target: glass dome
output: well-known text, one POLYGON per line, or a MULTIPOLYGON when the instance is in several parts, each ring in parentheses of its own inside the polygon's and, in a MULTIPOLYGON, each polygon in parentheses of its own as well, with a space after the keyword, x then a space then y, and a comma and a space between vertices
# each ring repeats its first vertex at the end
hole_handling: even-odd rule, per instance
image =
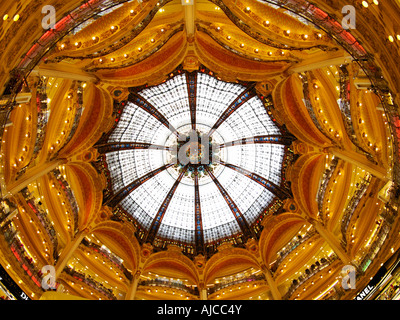
POLYGON ((253 84, 231 83, 220 80, 203 70, 190 73, 183 71, 175 74, 160 85, 136 89, 132 89, 114 127, 99 150, 104 156, 111 183, 109 195, 105 200, 105 204, 119 209, 131 216, 140 230, 139 239, 145 242, 183 243, 201 251, 205 246, 232 239, 256 237, 255 226, 259 225, 260 217, 278 200, 282 200, 290 194, 282 182, 283 166, 288 143, 287 136, 269 115, 262 97, 256 91, 253 84))

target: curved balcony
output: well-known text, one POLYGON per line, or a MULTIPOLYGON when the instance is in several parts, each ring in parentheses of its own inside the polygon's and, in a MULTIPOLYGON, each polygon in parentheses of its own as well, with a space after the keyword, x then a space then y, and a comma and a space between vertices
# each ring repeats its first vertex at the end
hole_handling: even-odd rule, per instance
POLYGON ((41 288, 42 274, 41 270, 37 267, 33 259, 25 249, 24 244, 19 240, 18 235, 18 231, 14 229, 14 228, 10 220, 5 225, 1 227, 1 232, 12 253, 21 266, 25 272, 33 281, 39 288, 41 288))
POLYGON ((78 228, 79 217, 78 219, 79 207, 77 201, 71 189, 69 184, 62 174, 61 173, 59 169, 56 169, 52 171, 53 175, 63 191, 64 191, 65 197, 69 203, 70 207, 72 211, 72 215, 74 220, 74 229, 75 233, 78 232, 78 228))
POLYGON ((259 274, 261 275, 254 275, 230 281, 229 280, 225 282, 221 283, 214 284, 214 286, 208 289, 208 294, 210 295, 215 293, 221 290, 241 284, 254 284, 257 282, 265 282, 265 278, 264 274, 259 274))
POLYGON ((349 73, 347 69, 347 65, 343 65, 338 68, 339 72, 340 81, 340 93, 339 108, 341 112, 342 117, 345 129, 350 140, 356 146, 358 150, 366 156, 371 162, 376 163, 376 162, 373 156, 361 146, 357 138, 354 126, 351 112, 350 95, 351 86, 350 82, 349 73))
POLYGON ((114 294, 112 290, 106 287, 101 283, 95 280, 89 275, 85 275, 84 273, 80 272, 77 271, 70 267, 66 266, 63 271, 75 279, 81 282, 95 290, 102 295, 106 297, 111 300, 117 300, 117 298, 114 294))
POLYGON ((194 296, 199 297, 199 292, 197 287, 193 287, 186 285, 181 282, 164 280, 160 279, 153 279, 151 280, 143 280, 139 282, 139 287, 147 287, 148 290, 151 287, 164 288, 177 289, 190 294, 194 296))
POLYGON ((79 81, 77 85, 75 101, 74 105, 76 105, 76 107, 75 116, 71 127, 68 135, 62 143, 63 143, 61 147, 51 156, 51 160, 56 159, 60 153, 68 144, 71 140, 75 134, 75 133, 78 128, 83 112, 84 108, 83 103, 83 82, 79 81))
POLYGON ((297 289, 308 280, 318 273, 319 272, 331 264, 336 260, 339 258, 335 255, 333 255, 329 257, 323 258, 319 261, 316 261, 311 267, 306 269, 303 274, 298 277, 298 278, 293 280, 292 283, 283 299, 288 300, 297 289))
POLYGON ((42 149, 44 143, 49 115, 48 103, 48 99, 46 91, 47 81, 45 77, 41 77, 37 86, 37 96, 36 101, 37 115, 36 138, 33 153, 29 162, 29 163, 20 170, 17 175, 17 179, 23 175, 26 171, 35 161, 39 153, 42 149))
POLYGON ((343 215, 342 220, 341 228, 342 236, 342 245, 345 249, 347 245, 347 240, 346 235, 349 224, 352 217, 359 203, 366 192, 371 182, 372 177, 368 174, 367 176, 358 186, 348 204, 343 215))
POLYGON ((117 268, 121 270, 121 271, 124 275, 129 281, 132 281, 133 277, 131 272, 123 265, 120 258, 111 252, 103 248, 103 247, 89 241, 85 238, 84 238, 81 243, 83 245, 86 247, 91 249, 96 252, 101 254, 104 257, 113 263, 117 268))
POLYGON ((282 249, 277 253, 278 257, 271 267, 271 271, 274 272, 278 269, 283 260, 294 250, 303 243, 318 233, 313 229, 311 229, 303 236, 298 235, 296 238, 291 241, 282 249))
POLYGON ((360 264, 359 262, 359 267, 364 273, 376 256, 383 245, 391 229, 391 225, 385 220, 384 220, 375 238, 374 242, 373 242, 368 250, 367 254, 362 258, 360 264))
POLYGON ((326 169, 320 182, 320 184, 317 195, 318 209, 321 214, 323 211, 323 202, 329 182, 333 175, 337 167, 339 162, 339 158, 335 157, 334 158, 333 160, 332 160, 328 169, 326 169))
POLYGON ((43 227, 50 239, 53 247, 53 253, 54 259, 57 259, 57 255, 58 241, 56 232, 50 219, 47 214, 40 206, 40 200, 33 197, 31 192, 29 192, 28 188, 24 188, 21 192, 27 204, 31 209, 38 219, 40 223, 43 227))
POLYGON ((306 108, 310 117, 314 124, 322 134, 324 134, 330 141, 331 139, 327 134, 324 129, 319 122, 314 110, 313 106, 311 102, 309 86, 310 84, 306 73, 302 74, 301 73, 301 78, 303 86, 303 95, 304 99, 303 101, 306 108))

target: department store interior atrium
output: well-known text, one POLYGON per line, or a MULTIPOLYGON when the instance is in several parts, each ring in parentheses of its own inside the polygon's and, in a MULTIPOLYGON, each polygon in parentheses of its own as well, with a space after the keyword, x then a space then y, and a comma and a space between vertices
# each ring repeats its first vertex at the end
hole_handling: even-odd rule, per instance
POLYGON ((400 153, 400 129, 399 106, 400 1, 372 0, 156 0, 19 0, 0 3, 0 297, 4 300, 74 299, 105 300, 309 300, 400 299, 399 239, 400 153))

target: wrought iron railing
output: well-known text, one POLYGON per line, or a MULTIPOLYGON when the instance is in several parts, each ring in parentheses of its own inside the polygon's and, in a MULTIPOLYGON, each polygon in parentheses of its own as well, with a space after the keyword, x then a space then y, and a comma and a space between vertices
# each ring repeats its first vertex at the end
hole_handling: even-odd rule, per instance
POLYGON ((196 296, 199 296, 199 292, 197 287, 193 287, 183 284, 185 283, 175 281, 171 281, 160 279, 153 279, 151 280, 143 280, 139 282, 139 288, 140 286, 153 287, 162 287, 174 289, 178 289, 196 296))
POLYGON ((341 243, 344 248, 348 247, 347 246, 347 230, 352 217, 357 208, 359 203, 365 194, 371 182, 372 176, 368 174, 366 176, 357 187, 344 212, 342 219, 341 226, 342 238, 341 243))
POLYGON ((283 298, 285 300, 289 299, 296 290, 303 284, 319 272, 324 269, 338 259, 337 255, 333 255, 325 258, 323 258, 319 261, 315 261, 317 262, 313 264, 314 267, 307 268, 303 274, 296 279, 294 279, 292 283, 287 292, 283 298))

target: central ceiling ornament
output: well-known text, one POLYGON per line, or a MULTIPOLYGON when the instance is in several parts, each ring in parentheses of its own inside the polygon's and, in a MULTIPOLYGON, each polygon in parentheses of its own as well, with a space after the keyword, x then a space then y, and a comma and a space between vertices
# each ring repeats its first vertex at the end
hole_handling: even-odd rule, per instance
POLYGON ((218 144, 214 143, 212 137, 205 133, 191 129, 189 133, 181 135, 176 139, 176 143, 170 150, 171 161, 175 163, 174 167, 177 171, 181 172, 187 167, 185 175, 194 179, 196 175, 200 179, 208 174, 208 171, 213 172, 218 163, 217 163, 220 159, 220 149, 218 144))

